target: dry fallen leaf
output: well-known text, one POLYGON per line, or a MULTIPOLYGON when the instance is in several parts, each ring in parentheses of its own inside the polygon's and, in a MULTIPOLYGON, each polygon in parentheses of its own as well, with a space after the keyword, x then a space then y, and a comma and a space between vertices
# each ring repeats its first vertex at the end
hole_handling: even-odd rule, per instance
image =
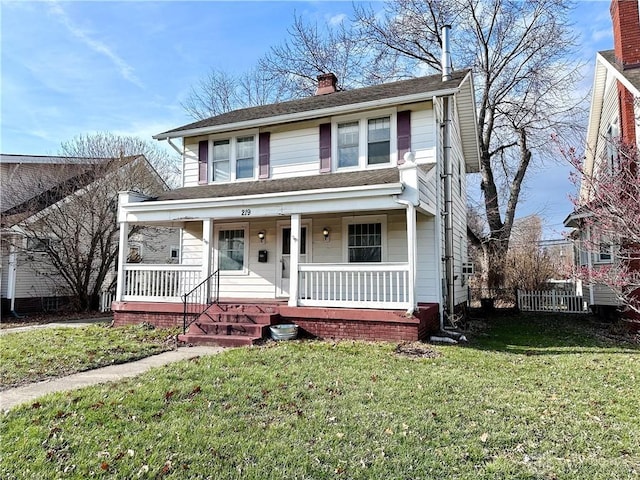
POLYGON ((488 439, 489 436, 488 433, 484 432, 480 437, 481 442, 486 443, 488 439))

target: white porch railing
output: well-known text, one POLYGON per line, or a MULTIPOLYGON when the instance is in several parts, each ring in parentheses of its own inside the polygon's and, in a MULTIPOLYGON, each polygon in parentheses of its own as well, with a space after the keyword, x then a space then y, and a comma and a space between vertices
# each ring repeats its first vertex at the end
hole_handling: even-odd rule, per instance
POLYGON ((550 312, 573 313, 585 313, 587 310, 587 305, 582 296, 578 296, 573 293, 553 290, 549 291, 534 291, 518 290, 518 306, 521 311, 550 312))
POLYGON ((198 285, 201 281, 202 267, 198 265, 154 264, 124 264, 124 271, 123 296, 122 301, 147 301, 182 302, 182 296, 198 285))
POLYGON ((359 264, 320 264, 307 263, 299 265, 299 281, 298 306, 319 306, 369 308, 397 308, 402 309, 410 307, 408 287, 409 265, 405 263, 359 264))

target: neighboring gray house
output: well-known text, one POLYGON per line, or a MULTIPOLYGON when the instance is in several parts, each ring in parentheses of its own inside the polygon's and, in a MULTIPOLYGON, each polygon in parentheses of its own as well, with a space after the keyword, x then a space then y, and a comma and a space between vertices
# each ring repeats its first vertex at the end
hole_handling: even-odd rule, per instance
MULTIPOLYGON (((87 170, 108 160, 102 159, 50 156, 17 155, 1 154, 0 159, 1 195, 0 200, 1 229, 0 248, 0 289, 3 315, 13 312, 17 314, 41 311, 54 311, 68 304, 71 293, 68 285, 49 261, 45 242, 56 241, 54 233, 46 230, 44 218, 57 208, 73 203, 73 199, 92 194, 91 176, 85 176, 87 170)), ((149 227, 132 234, 129 255, 132 260, 153 263, 166 263, 179 260, 179 234, 178 230, 156 229, 149 227)), ((167 190, 166 185, 143 156, 133 157, 127 165, 134 163, 152 174, 148 176, 155 184, 155 191, 167 190)), ((108 289, 111 284, 115 285, 116 268, 114 263, 104 281, 103 288, 108 289)))

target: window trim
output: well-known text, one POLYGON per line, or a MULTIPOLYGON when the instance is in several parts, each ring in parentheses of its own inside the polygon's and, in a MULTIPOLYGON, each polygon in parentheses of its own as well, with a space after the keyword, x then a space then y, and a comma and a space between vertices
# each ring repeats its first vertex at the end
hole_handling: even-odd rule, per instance
POLYGON ((387 214, 382 214, 380 215, 347 216, 342 218, 342 232, 343 239, 342 243, 343 247, 343 262, 349 264, 374 264, 376 265, 387 262, 388 246, 387 223, 387 214), (381 262, 349 262, 349 250, 348 227, 353 224, 369 224, 373 223, 381 223, 381 262))
POLYGON ((238 222, 236 223, 226 223, 214 224, 214 234, 213 265, 214 271, 219 270, 219 232, 229 230, 244 230, 244 249, 243 266, 242 270, 220 270, 220 276, 245 276, 249 274, 249 266, 248 264, 250 260, 249 253, 249 245, 250 241, 249 234, 249 222, 238 222))
POLYGON ((181 250, 179 246, 177 245, 170 245, 169 250, 169 259, 171 260, 175 260, 179 262, 180 262, 180 254, 181 250), (177 256, 173 258, 172 254, 174 251, 177 252, 177 256))
POLYGON ((397 165, 398 155, 397 130, 397 108, 388 108, 369 112, 331 117, 331 167, 333 172, 343 172, 369 169, 388 168, 397 165), (383 118, 388 116, 390 124, 390 154, 388 163, 368 164, 368 121, 383 118), (358 122, 359 133, 358 140, 358 161, 357 165, 348 167, 339 167, 338 148, 338 125, 351 122, 358 122))
POLYGON ((208 183, 221 184, 233 182, 253 181, 258 178, 259 168, 259 129, 253 129, 235 132, 231 135, 222 133, 208 136, 209 145, 207 162, 208 160, 208 183), (237 156, 238 138, 253 137, 254 152, 253 161, 252 176, 244 178, 237 178, 237 156), (229 179, 221 181, 214 181, 214 171, 213 152, 214 142, 224 140, 229 140, 229 179))
POLYGON ((601 242, 599 245, 599 250, 595 254, 594 263, 599 264, 609 264, 613 263, 614 259, 613 244, 606 242, 601 242), (606 252, 602 251, 607 247, 606 252))

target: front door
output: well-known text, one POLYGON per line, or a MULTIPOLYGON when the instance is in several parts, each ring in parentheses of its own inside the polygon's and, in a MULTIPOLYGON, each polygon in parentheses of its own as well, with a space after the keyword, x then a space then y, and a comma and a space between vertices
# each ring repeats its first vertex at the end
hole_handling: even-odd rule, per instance
MULTIPOLYGON (((282 225, 279 227, 278 250, 278 257, 276 262, 277 276, 276 295, 279 297, 289 297, 290 275, 290 246, 291 230, 290 225, 282 225)), ((307 259, 307 226, 302 225, 301 228, 300 250, 299 263, 305 263, 307 259)))

